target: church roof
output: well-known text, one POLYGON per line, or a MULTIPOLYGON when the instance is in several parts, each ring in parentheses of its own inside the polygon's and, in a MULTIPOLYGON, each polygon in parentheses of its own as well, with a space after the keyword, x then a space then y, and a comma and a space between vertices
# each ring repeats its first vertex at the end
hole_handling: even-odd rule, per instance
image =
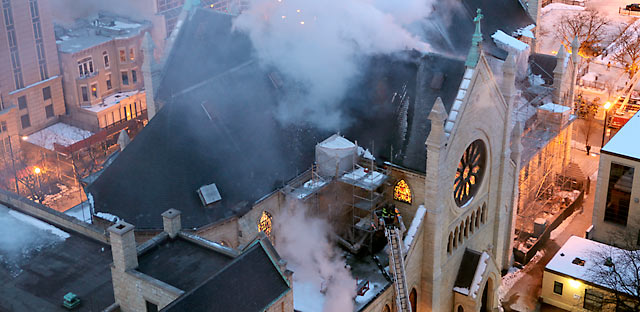
POLYGON ((256 243, 222 270, 205 281, 192 291, 188 292, 166 307, 162 311, 170 312, 185 311, 244 311, 248 312, 265 310, 274 302, 283 296, 290 290, 290 286, 274 264, 265 250, 260 243, 256 243))
MULTIPOLYGON (((141 228, 163 228, 155 216, 172 207, 184 211, 182 223, 188 228, 196 228, 245 214, 251 205, 310 167, 313 161, 314 145, 333 133, 309 125, 293 126, 282 125, 274 117, 280 92, 273 82, 271 71, 260 66, 253 55, 250 41, 241 32, 231 32, 232 16, 199 9, 185 23, 166 65, 157 99, 165 105, 136 138, 88 189, 94 198, 95 211, 114 214, 141 228), (223 199, 204 208, 196 192, 201 186, 216 184, 223 199)), ((441 97, 449 111, 464 71, 464 60, 441 55, 405 52, 392 56, 375 56, 365 61, 364 79, 352 86, 340 107, 344 115, 351 116, 352 123, 340 132, 347 138, 371 150, 379 161, 391 161, 397 165, 420 172, 425 172, 426 159, 425 141, 431 127, 427 117, 437 96, 441 97), (396 95, 405 92, 409 98, 405 104, 396 95)), ((467 52, 474 26, 472 20, 476 2, 483 6, 487 22, 498 13, 489 12, 489 1, 476 0, 467 6, 474 9, 457 8, 454 19, 466 20, 464 30, 451 24, 449 34, 464 37, 463 55, 467 52)), ((485 37, 484 46, 494 46, 485 37)), ((528 19, 519 24, 531 23, 528 19)), ((490 32, 492 27, 483 25, 490 32)))

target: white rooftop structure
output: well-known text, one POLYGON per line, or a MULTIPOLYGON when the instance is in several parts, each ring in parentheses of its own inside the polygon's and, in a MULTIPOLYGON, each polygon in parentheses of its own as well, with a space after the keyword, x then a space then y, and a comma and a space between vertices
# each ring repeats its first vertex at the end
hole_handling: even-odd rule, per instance
POLYGON ((611 139, 603 148, 603 152, 631 158, 638 160, 640 160, 640 145, 637 137, 640 136, 640 114, 636 113, 611 139))
POLYGON ((545 267, 545 271, 549 271, 553 273, 558 273, 564 275, 605 288, 610 288, 592 275, 596 266, 604 266, 604 260, 599 254, 609 254, 613 257, 612 261, 616 266, 619 272, 628 272, 632 275, 632 272, 624 269, 630 267, 625 265, 625 261, 615 255, 620 255, 624 250, 591 240, 576 236, 572 236, 559 250, 545 267), (580 260, 584 261, 581 266, 580 260))
POLYGON ((198 193, 202 202, 205 206, 216 202, 220 200, 221 200, 221 196, 217 187, 215 183, 211 184, 200 187, 198 191, 198 193))

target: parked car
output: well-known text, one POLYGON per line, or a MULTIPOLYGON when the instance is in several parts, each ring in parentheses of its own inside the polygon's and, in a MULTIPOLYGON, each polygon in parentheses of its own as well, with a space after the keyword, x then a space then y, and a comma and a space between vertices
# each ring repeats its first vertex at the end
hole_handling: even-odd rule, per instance
POLYGON ((635 4, 630 4, 626 6, 626 10, 633 11, 640 11, 640 3, 633 3, 635 4))

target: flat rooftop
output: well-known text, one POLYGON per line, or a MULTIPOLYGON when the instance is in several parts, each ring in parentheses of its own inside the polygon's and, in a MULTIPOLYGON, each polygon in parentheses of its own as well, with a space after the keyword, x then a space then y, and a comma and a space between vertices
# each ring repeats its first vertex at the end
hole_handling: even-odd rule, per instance
POLYGON ((233 258, 216 251, 191 242, 179 237, 175 239, 168 239, 163 242, 158 244, 143 254, 138 256, 138 271, 185 291, 189 291, 199 285, 213 275, 217 273, 233 260, 233 258))
POLYGON ((613 154, 619 156, 631 158, 636 160, 640 160, 640 144, 638 144, 638 134, 640 134, 640 114, 636 113, 611 139, 604 147, 602 151, 609 154, 613 154))
POLYGON ((93 135, 93 133, 89 131, 73 126, 60 122, 59 122, 48 127, 34 133, 33 133, 26 138, 26 141, 52 151, 54 150, 54 143, 61 145, 66 147, 83 140, 93 135))
POLYGON ((0 293, 2 293, 2 311, 51 311, 67 311, 62 306, 63 296, 70 291, 77 294, 82 302, 78 311, 100 311, 112 304, 114 300, 110 268, 112 258, 110 249, 108 245, 86 238, 73 232, 66 232, 45 222, 4 206, 0 204, 0 277, 0 293))
POLYGON ((68 28, 56 24, 56 42, 58 46, 58 50, 63 53, 75 53, 101 44, 116 39, 126 39, 138 35, 143 30, 151 25, 149 22, 145 21, 140 22, 127 19, 123 17, 112 15, 101 14, 91 20, 78 20, 72 27, 68 28))

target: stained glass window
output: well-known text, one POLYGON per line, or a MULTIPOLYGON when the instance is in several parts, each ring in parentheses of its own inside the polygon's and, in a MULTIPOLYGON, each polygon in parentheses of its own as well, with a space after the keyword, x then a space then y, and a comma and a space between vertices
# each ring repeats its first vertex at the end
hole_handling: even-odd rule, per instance
POLYGON ((272 217, 270 213, 264 210, 258 222, 258 230, 265 233, 271 240, 272 238, 271 234, 272 226, 272 217))
POLYGON ((453 193, 455 201, 458 206, 461 206, 468 202, 475 194, 478 188, 484 173, 486 159, 485 144, 480 140, 476 140, 467 147, 457 167, 454 182, 454 188, 453 193))
POLYGON ((411 191, 409 187, 405 181, 401 180, 396 183, 396 184, 394 188, 394 194, 393 196, 394 200, 395 200, 411 204, 412 198, 411 191))

